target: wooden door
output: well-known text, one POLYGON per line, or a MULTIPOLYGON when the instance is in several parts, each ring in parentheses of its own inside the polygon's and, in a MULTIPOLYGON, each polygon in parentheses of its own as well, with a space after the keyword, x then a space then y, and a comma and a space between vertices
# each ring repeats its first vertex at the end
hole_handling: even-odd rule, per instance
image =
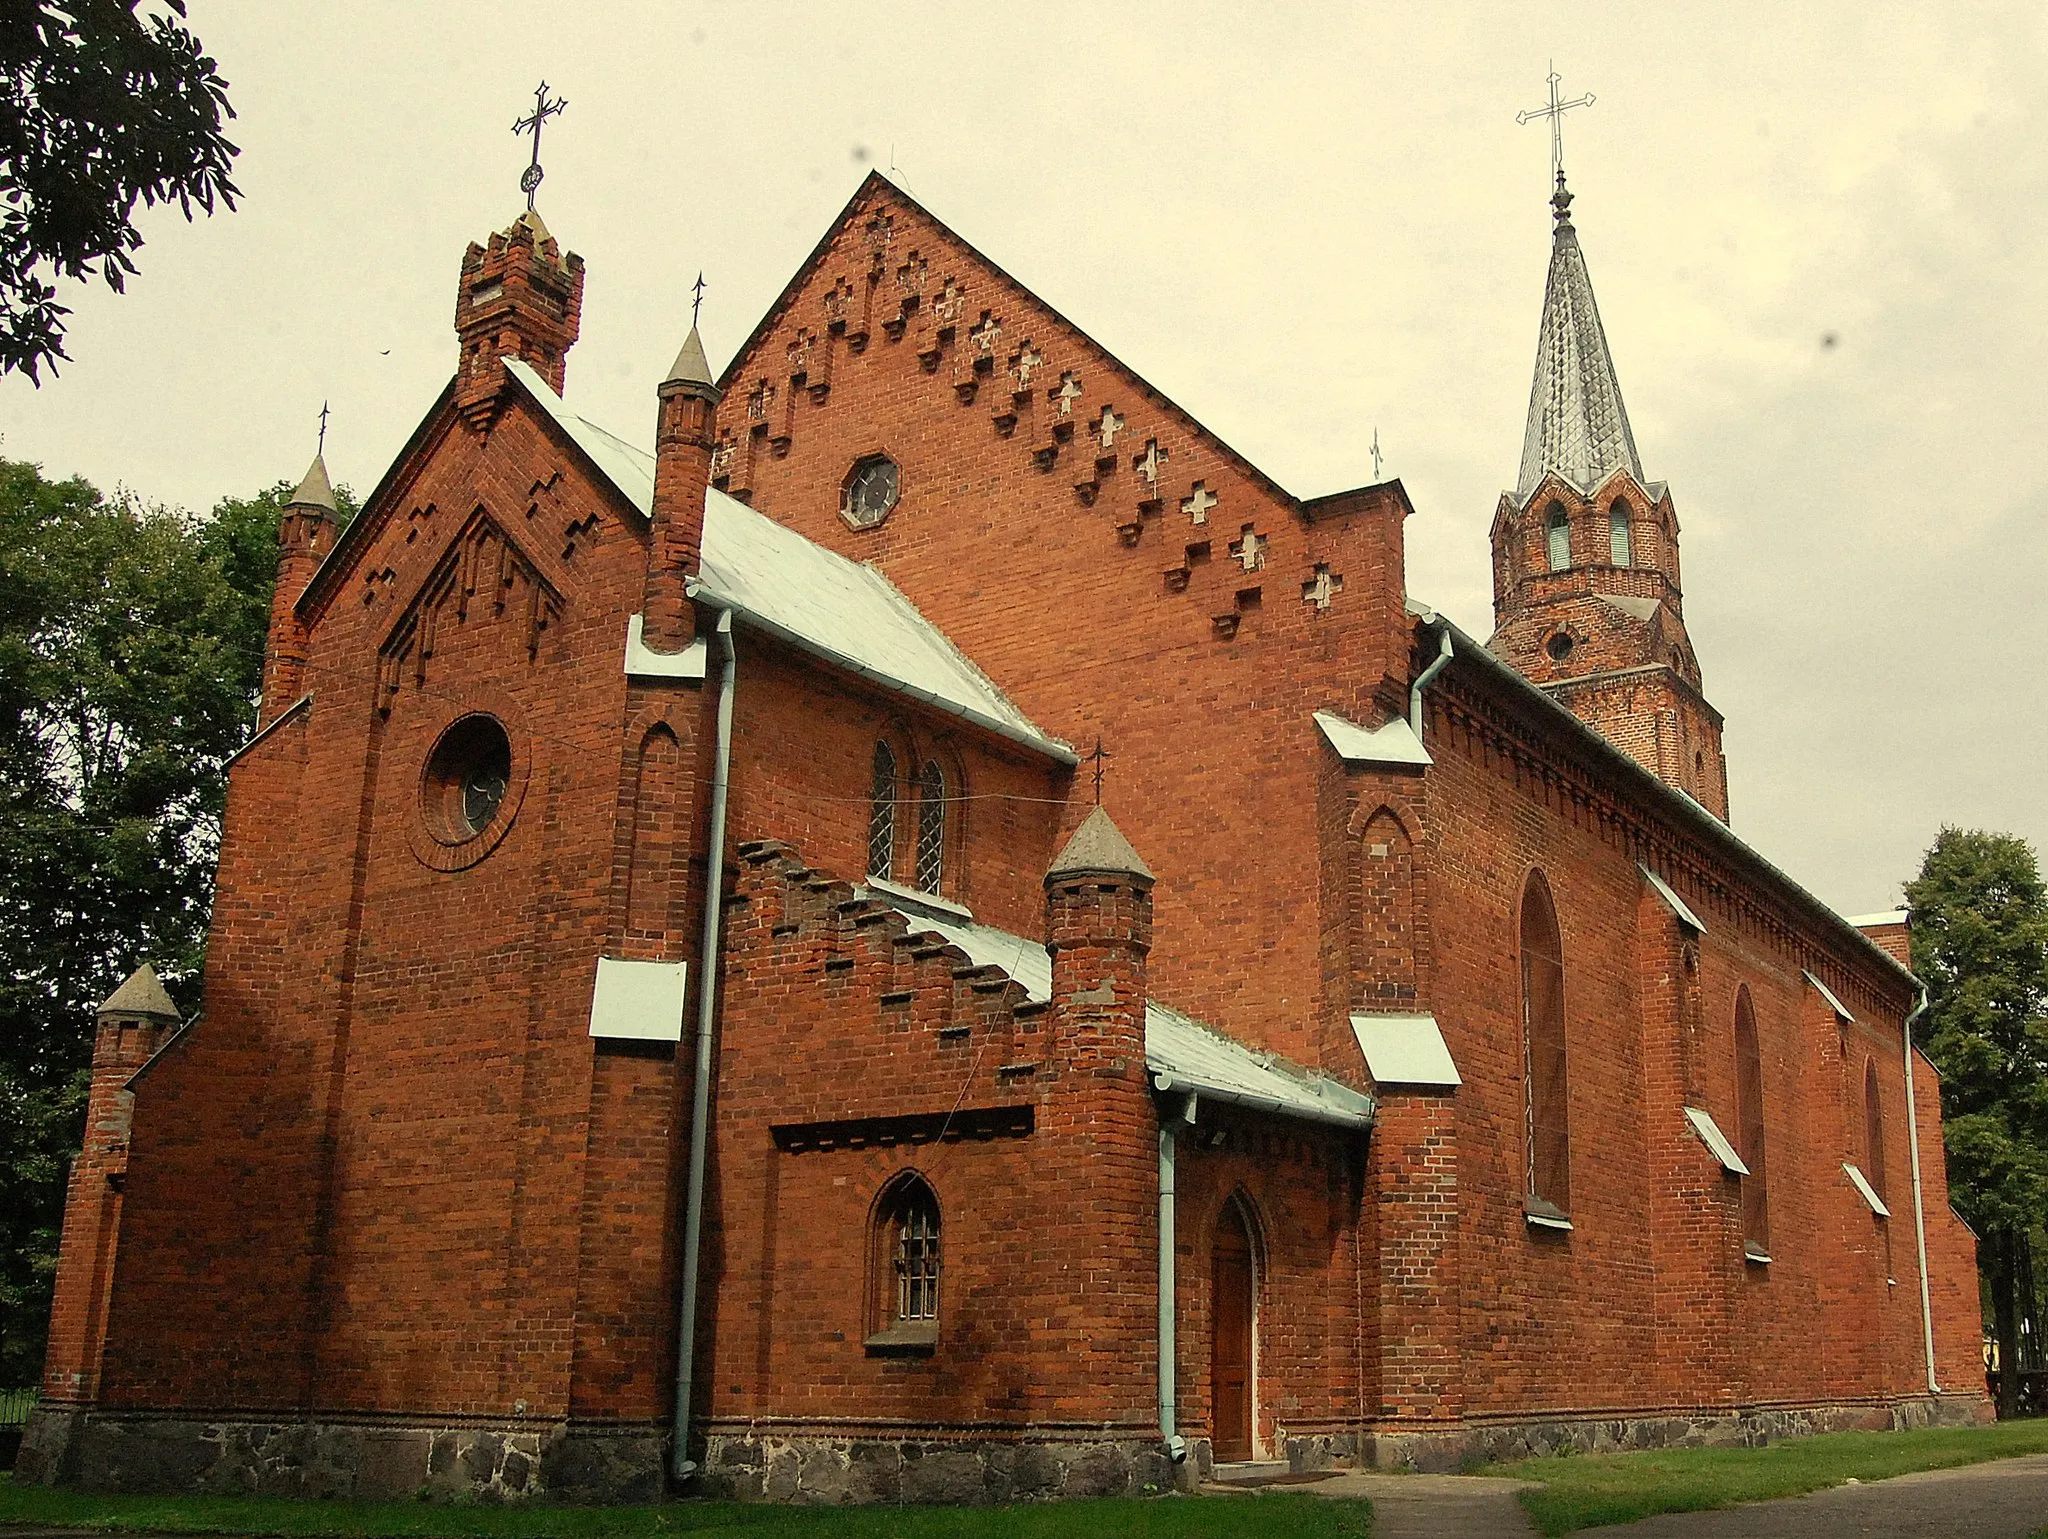
POLYGON ((1254 1269, 1250 1240, 1234 1203, 1225 1210, 1217 1226, 1212 1255, 1212 1344, 1211 1373, 1213 1457, 1219 1462, 1243 1461, 1252 1458, 1252 1358, 1254 1269))

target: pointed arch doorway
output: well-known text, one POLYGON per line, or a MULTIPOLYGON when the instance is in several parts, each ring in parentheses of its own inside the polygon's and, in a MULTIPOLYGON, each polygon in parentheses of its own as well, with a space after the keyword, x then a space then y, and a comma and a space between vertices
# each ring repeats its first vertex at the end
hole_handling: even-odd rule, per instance
POLYGON ((1212 1453, 1217 1462, 1245 1461, 1253 1458, 1254 1392, 1253 1360, 1255 1279, 1254 1248, 1241 1202, 1235 1198, 1226 1203, 1215 1228, 1211 1262, 1211 1343, 1212 1453))

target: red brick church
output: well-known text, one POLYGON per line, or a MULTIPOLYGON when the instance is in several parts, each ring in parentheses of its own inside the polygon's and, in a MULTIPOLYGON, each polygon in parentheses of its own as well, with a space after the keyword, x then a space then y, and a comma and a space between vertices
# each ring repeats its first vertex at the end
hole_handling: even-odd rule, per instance
POLYGON ((1909 1049, 1915 978, 1731 831, 1719 728, 1685 624, 1674 497, 1639 462, 1561 181, 1520 470, 1492 516, 1496 632, 1482 643, 1407 593, 1400 482, 1294 497, 884 178, 870 176, 718 379, 693 332, 657 393, 652 454, 564 403, 586 272, 529 211, 461 262, 457 372, 344 534, 317 460, 286 516, 259 730, 233 763, 202 1014, 182 1024, 146 969, 101 1010, 87 1145, 73 1172, 48 1367, 21 1477, 107 1488, 651 1500, 668 1488, 781 1500, 981 1500, 1163 1489, 1240 1460, 1448 1467, 1471 1455, 1968 1419, 1983 1413, 1974 1240, 1947 1206, 1936 1073, 1909 1049))

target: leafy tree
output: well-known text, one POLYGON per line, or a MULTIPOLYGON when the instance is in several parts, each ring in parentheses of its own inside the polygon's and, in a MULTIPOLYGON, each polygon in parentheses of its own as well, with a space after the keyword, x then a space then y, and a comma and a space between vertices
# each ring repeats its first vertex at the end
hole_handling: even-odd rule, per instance
POLYGON ((1955 1206, 1983 1239, 1980 1261, 1991 1294, 2000 1361, 1999 1412, 2011 1417, 2018 1407, 2018 1284, 2032 1235, 2048 1212, 2048 898, 2034 853, 2025 841, 2014 836, 1944 827, 1916 879, 1907 885, 1914 968, 1928 985, 1930 1008, 1921 1043, 1943 1075, 1942 1097, 1948 1175, 1955 1206))
POLYGON ((156 0, 149 14, 137 15, 139 0, 6 0, 0 7, 0 375, 19 369, 39 381, 38 369, 63 357, 64 315, 46 273, 81 280, 97 272, 117 293, 136 270, 131 255, 143 241, 132 220, 138 204, 176 203, 189 221, 195 204, 210 215, 217 199, 231 210, 238 192, 227 175, 237 148, 222 135, 223 120, 233 116, 217 66, 184 23, 186 0, 156 0))
POLYGON ((153 960, 182 1009, 195 1007, 225 786, 222 764, 253 728, 277 553, 276 522, 291 485, 219 504, 209 520, 102 496, 82 480, 49 482, 32 466, 0 461, 0 1385, 33 1383, 40 1372, 68 1156, 79 1146, 95 1005, 140 961, 153 960))

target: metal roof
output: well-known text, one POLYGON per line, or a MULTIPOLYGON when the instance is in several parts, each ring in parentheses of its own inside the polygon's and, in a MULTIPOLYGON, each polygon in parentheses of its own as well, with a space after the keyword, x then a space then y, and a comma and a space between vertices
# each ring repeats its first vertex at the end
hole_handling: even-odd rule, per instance
POLYGON ((1844 1161, 1843 1170, 1875 1216, 1889 1219, 1891 1215, 1888 1206, 1875 1190, 1858 1166, 1844 1161))
POLYGON ((1729 1174, 1748 1176, 1751 1172, 1709 1113, 1703 1108, 1688 1106, 1684 1110, 1687 1119, 1708 1149, 1729 1174))
POLYGON ((1517 499, 1527 499, 1547 472, 1553 472, 1588 494, 1615 469, 1626 469, 1640 484, 1643 475, 1582 252, 1568 214, 1560 209, 1555 226, 1522 459, 1516 487, 1517 499))
MULTIPOLYGON (((1288 1117, 1361 1129, 1373 1121, 1374 1099, 1333 1080, 1300 1070, 1154 1001, 1147 1001, 1145 1062, 1157 1089, 1187 1092, 1288 1117)), ((1046 948, 1038 942, 978 923, 937 918, 914 902, 901 902, 886 888, 872 884, 861 890, 898 908, 918 930, 928 931, 960 949, 976 965, 998 968, 1024 988, 1028 999, 1043 1004, 1051 999, 1052 963, 1046 948)))
POLYGON ((1315 712, 1313 719, 1332 749, 1348 764, 1388 764, 1427 766, 1435 763, 1405 717, 1395 716, 1377 729, 1367 729, 1330 712, 1315 712))
POLYGON ((1463 1082, 1433 1013, 1377 1014, 1360 1012, 1350 1015, 1350 1023, 1375 1083, 1455 1087, 1463 1082))
MULTIPOLYGON (((713 488, 707 491, 701 570, 690 591, 709 603, 734 610, 740 619, 805 651, 1065 763, 1079 762, 1070 748, 1038 730, 881 572, 833 553, 713 488)), ((536 373, 521 360, 506 358, 505 367, 626 500, 645 516, 652 516, 654 457, 573 413, 536 373)))
POLYGON ((1645 864, 1638 862, 1639 870, 1659 896, 1673 912, 1679 920, 1699 934, 1706 934, 1706 928, 1691 909, 1667 882, 1645 864))
POLYGON ((1822 980, 1809 970, 1802 970, 1803 978, 1818 991, 1837 1017, 1844 1022, 1854 1022, 1854 1016, 1835 993, 1822 980))

